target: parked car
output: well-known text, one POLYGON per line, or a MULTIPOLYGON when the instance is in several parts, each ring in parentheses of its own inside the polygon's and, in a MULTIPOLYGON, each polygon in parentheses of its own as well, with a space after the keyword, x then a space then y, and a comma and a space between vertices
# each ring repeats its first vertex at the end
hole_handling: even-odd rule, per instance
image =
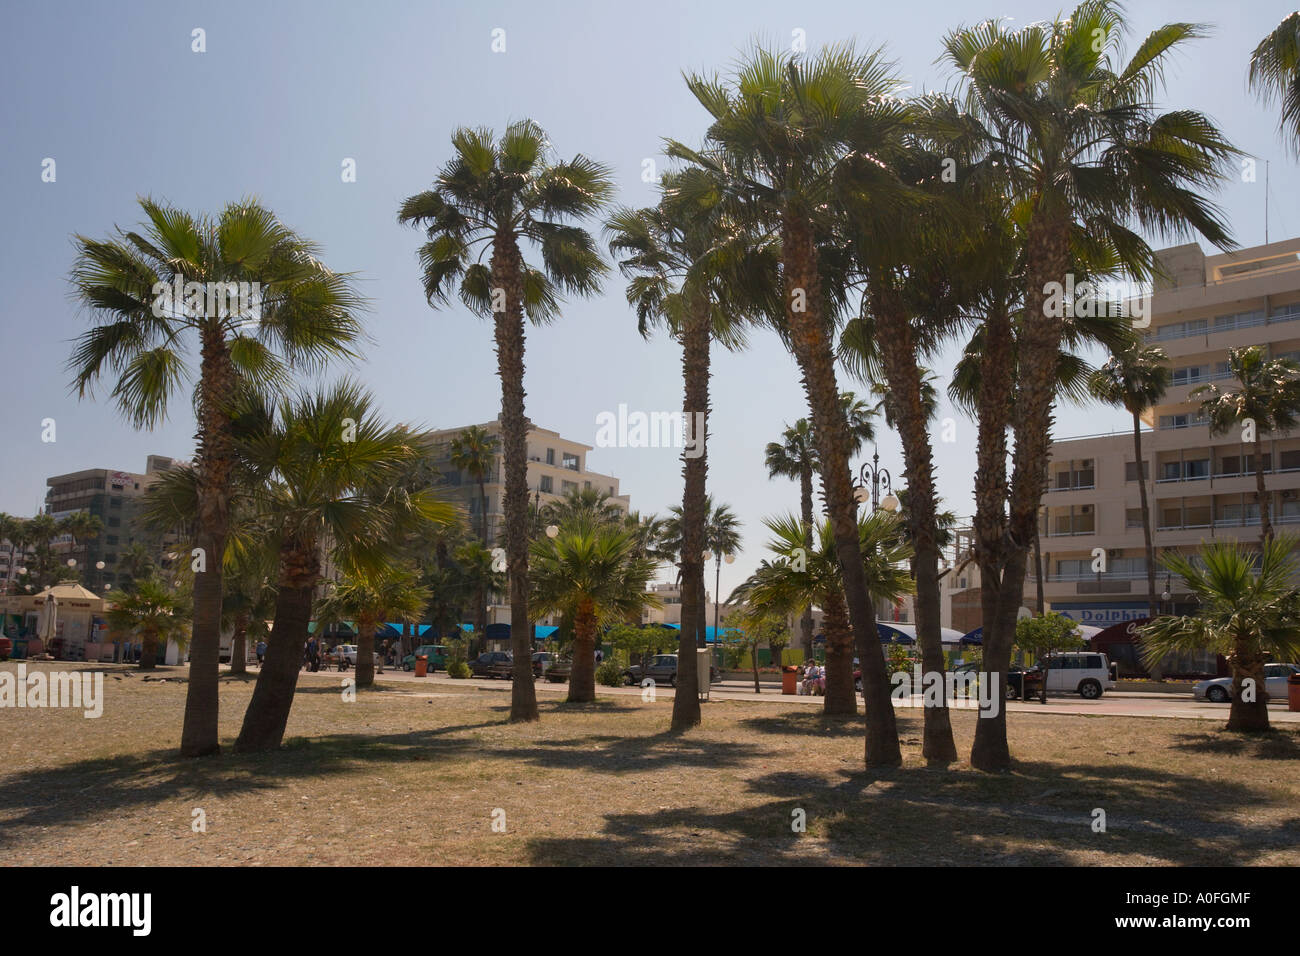
MULTIPOLYGON (((1105 690, 1114 690, 1116 685, 1110 663, 1105 654, 1086 651, 1076 652, 1061 652, 1049 655, 1037 670, 1040 679, 1045 670, 1048 693, 1059 691, 1078 694, 1085 699, 1096 699, 1101 697, 1105 690)), ((1026 673, 1025 682, 1031 682, 1030 671, 1026 673)))
MULTIPOLYGON (((654 680, 656 684, 665 683, 671 686, 675 686, 678 668, 678 659, 676 654, 666 654, 653 656, 648 665, 638 664, 630 666, 623 674, 629 684, 639 684, 647 677, 654 680)), ((710 683, 718 682, 722 679, 720 670, 711 663, 710 668, 710 683)))
POLYGON ((565 658, 554 658, 547 666, 545 673, 545 677, 548 682, 559 683, 567 682, 571 676, 572 660, 565 658))
POLYGON ((509 680, 513 678, 513 659, 512 654, 505 652, 484 652, 469 663, 473 676, 480 677, 503 678, 509 680))
POLYGON ((416 647, 412 654, 406 656, 403 661, 402 669, 406 671, 414 670, 417 656, 424 654, 427 658, 427 667, 429 672, 433 672, 439 669, 446 669, 447 653, 447 647, 443 645, 427 644, 416 647))
MULTIPOLYGON (((1300 665, 1285 663, 1268 663, 1264 665, 1265 689, 1270 699, 1287 699, 1287 678, 1294 673, 1300 673, 1300 665)), ((1230 701, 1232 694, 1232 677, 1226 677, 1198 682, 1193 687, 1194 699, 1220 703, 1230 701)))
MULTIPOLYGON (((1006 684, 1003 689, 1003 697, 1008 700, 1024 697, 1027 683, 1031 695, 1037 691, 1032 671, 1027 671, 1019 665, 1013 664, 1008 669, 1006 684)), ((976 662, 967 662, 952 669, 954 673, 978 672, 980 665, 976 662)), ((855 659, 854 664, 855 669, 854 674, 855 689, 858 693, 862 693, 862 677, 859 660, 855 659)))

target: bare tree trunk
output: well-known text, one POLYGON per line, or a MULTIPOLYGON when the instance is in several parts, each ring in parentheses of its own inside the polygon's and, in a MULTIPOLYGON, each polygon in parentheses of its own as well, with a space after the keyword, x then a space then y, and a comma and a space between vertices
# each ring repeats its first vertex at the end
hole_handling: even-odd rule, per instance
POLYGON ((826 680, 823 712, 828 716, 855 716, 857 712, 852 662, 855 645, 853 632, 849 625, 843 594, 832 592, 826 596, 823 625, 826 641, 826 680))
POLYGON ((693 300, 682 336, 682 359, 684 390, 684 413, 688 422, 695 423, 699 413, 704 417, 699 431, 695 436, 694 458, 683 452, 682 551, 680 557, 682 592, 682 617, 678 653, 678 669, 671 724, 672 731, 683 731, 702 722, 698 690, 696 650, 703 632, 706 611, 705 602, 703 549, 705 536, 707 476, 707 420, 709 409, 710 345, 710 303, 701 296, 693 300))
POLYGON ((1255 443, 1255 472, 1261 529, 1261 539, 1264 544, 1274 539, 1270 513, 1270 501, 1265 484, 1262 451, 1262 441, 1257 432, 1255 443))
POLYGON ((1232 698, 1227 730, 1235 732, 1260 732, 1271 729, 1267 705, 1266 681, 1264 674, 1264 661, 1252 636, 1248 634, 1237 636, 1229 663, 1232 670, 1232 698), (1253 701, 1247 701, 1244 682, 1248 679, 1254 680, 1253 701))
POLYGON ((195 574, 193 589, 193 625, 190 646, 190 665, 180 752, 183 757, 196 757, 219 753, 219 663, 223 576, 222 564, 228 535, 234 454, 229 407, 236 379, 221 325, 215 322, 205 324, 201 331, 201 364, 198 409, 198 439, 196 476, 198 484, 198 525, 197 544, 204 561, 203 570, 195 574))
POLYGON ((495 332, 498 368, 502 391, 501 429, 505 482, 503 505, 511 613, 511 643, 513 655, 513 680, 510 722, 536 721, 539 717, 531 660, 530 620, 529 616, 527 452, 526 441, 528 423, 525 413, 524 365, 525 343, 523 284, 523 263, 514 235, 502 233, 494 241, 491 268, 493 287, 505 290, 506 313, 495 313, 495 332))
MULTIPOLYGON (((787 208, 783 217, 782 246, 786 322, 809 404, 818 448, 823 488, 831 521, 849 615, 859 649, 878 642, 874 614, 862 564, 857 517, 848 458, 849 441, 847 425, 836 382, 834 354, 823 324, 820 278, 811 223, 795 209, 787 208)), ((866 717, 865 763, 867 767, 896 766, 902 763, 896 723, 883 657, 878 652, 861 655, 866 717)))
POLYGON ((158 638, 156 633, 144 631, 141 635, 141 655, 138 666, 138 670, 154 670, 156 666, 157 648, 158 638))
POLYGON ((595 700, 595 643, 597 623, 594 606, 588 598, 579 604, 574 623, 575 637, 567 703, 587 703, 595 700))
POLYGON ((320 562, 314 542, 302 542, 297 548, 291 541, 282 549, 280 578, 273 623, 264 664, 261 668, 234 748, 236 752, 277 750, 283 740, 307 641, 315 587, 319 577, 320 562))
POLYGON ((1143 460, 1139 413, 1133 412, 1133 430, 1135 455, 1140 495, 1140 503, 1144 534, 1144 543, 1148 590, 1148 617, 1153 618, 1157 617, 1155 557, 1150 510, 1146 484, 1146 477, 1143 460))
POLYGON ((358 617, 357 658, 355 672, 355 686, 359 689, 373 686, 375 670, 374 661, 376 620, 358 617))

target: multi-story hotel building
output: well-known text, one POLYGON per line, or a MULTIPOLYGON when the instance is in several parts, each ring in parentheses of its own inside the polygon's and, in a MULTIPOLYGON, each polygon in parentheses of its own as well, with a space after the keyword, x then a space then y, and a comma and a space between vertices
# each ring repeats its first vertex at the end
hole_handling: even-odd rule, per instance
MULTIPOLYGON (((1103 626, 1148 614, 1146 566, 1138 480, 1146 480, 1157 560, 1157 599, 1164 611, 1181 612, 1189 606, 1185 586, 1158 563, 1161 552, 1194 550, 1204 541, 1224 539, 1259 540, 1259 505, 1256 499, 1253 444, 1242 442, 1240 430, 1212 436, 1192 391, 1211 382, 1231 391, 1236 381, 1228 370, 1229 348, 1262 345, 1270 357, 1300 359, 1300 239, 1295 239, 1207 257, 1195 243, 1159 252, 1167 277, 1154 285, 1147 344, 1163 348, 1172 371, 1172 384, 1161 401, 1146 417, 1142 436, 1143 464, 1139 475, 1131 428, 1104 435, 1055 441, 1052 446, 1048 490, 1041 503, 1040 534, 1047 606, 1085 624, 1103 626), (1105 571, 1093 572, 1095 548, 1105 552, 1105 571)), ((1300 522, 1300 434, 1262 434, 1270 515, 1280 531, 1300 522)), ((1026 605, 1031 602, 1035 585, 1032 567, 1026 582, 1026 605)))
POLYGON ((87 512, 100 518, 104 527, 99 535, 74 541, 67 535, 55 543, 61 559, 74 559, 83 583, 98 593, 106 586, 120 587, 122 580, 118 567, 120 555, 133 545, 141 543, 161 549, 164 539, 147 531, 140 523, 138 513, 141 498, 158 475, 174 467, 174 460, 165 456, 149 455, 144 474, 97 468, 47 478, 46 512, 57 520, 78 512, 87 512))
MULTIPOLYGON (((630 497, 619 492, 619 478, 587 470, 587 455, 593 450, 591 446, 562 437, 558 432, 534 426, 527 432, 527 485, 531 502, 539 506, 559 500, 572 491, 596 490, 607 495, 610 503, 624 512, 630 511, 630 497)), ((465 508, 471 529, 478 530, 481 502, 479 484, 465 472, 451 465, 451 441, 469 426, 433 431, 434 452, 431 466, 443 476, 443 484, 438 487, 439 494, 465 508)), ((494 546, 500 543, 503 526, 504 477, 500 419, 480 424, 490 434, 497 438, 497 449, 491 470, 484 487, 487 499, 487 537, 494 546)), ((489 612, 489 623, 510 623, 510 610, 507 603, 494 604, 489 612)))

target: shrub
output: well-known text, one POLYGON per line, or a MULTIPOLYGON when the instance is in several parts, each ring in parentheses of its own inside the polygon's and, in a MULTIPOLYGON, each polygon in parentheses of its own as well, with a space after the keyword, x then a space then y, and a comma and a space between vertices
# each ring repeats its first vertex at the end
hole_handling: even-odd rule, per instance
POLYGON ((471 670, 468 664, 463 660, 449 660, 447 666, 447 672, 449 677, 455 679, 465 679, 471 677, 471 670))
POLYGON ((614 687, 622 686, 625 682, 624 674, 628 667, 627 659, 622 652, 616 652, 604 658, 596 668, 595 681, 603 686, 614 687))

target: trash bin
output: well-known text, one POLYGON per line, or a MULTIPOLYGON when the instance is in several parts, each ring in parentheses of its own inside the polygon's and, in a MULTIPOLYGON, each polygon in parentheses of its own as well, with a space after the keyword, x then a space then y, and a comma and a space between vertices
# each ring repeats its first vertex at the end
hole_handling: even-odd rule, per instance
POLYGON ((1288 710, 1293 711, 1300 712, 1300 673, 1293 673, 1288 676, 1288 710))
POLYGON ((782 668, 782 695, 796 695, 798 690, 798 667, 791 665, 787 665, 782 668))
POLYGON ((416 655, 414 676, 418 678, 422 678, 427 676, 427 665, 428 659, 427 655, 416 655))

